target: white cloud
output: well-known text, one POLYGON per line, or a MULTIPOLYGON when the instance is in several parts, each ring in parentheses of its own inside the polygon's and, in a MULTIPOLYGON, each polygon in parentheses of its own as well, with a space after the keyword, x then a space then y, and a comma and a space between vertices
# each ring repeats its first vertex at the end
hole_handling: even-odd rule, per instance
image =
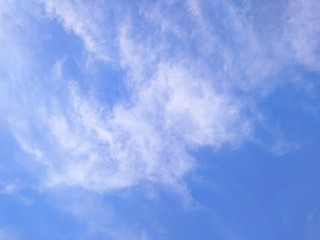
POLYGON ((320 70, 320 56, 319 51, 320 45, 319 41, 320 29, 319 23, 320 19, 320 5, 319 1, 315 0, 310 0, 306 1, 300 0, 296 0, 290 2, 286 15, 287 19, 287 23, 285 29, 286 39, 292 47, 293 50, 298 61, 307 66, 318 71, 320 70))
POLYGON ((300 144, 296 142, 292 142, 289 140, 277 140, 273 145, 272 147, 272 151, 275 155, 280 156, 285 155, 285 154, 299 150, 301 148, 301 144, 300 144))
POLYGON ((3 240, 16 240, 21 239, 17 237, 16 234, 14 234, 10 231, 6 229, 0 229, 0 239, 3 240))
POLYGON ((194 168, 194 159, 187 151, 206 145, 216 148, 226 144, 237 146, 245 139, 250 137, 252 131, 250 123, 242 113, 242 104, 231 97, 217 93, 208 81, 194 74, 194 70, 177 63, 172 66, 160 63, 157 71, 150 80, 140 84, 140 88, 135 91, 130 102, 117 104, 111 111, 104 109, 102 105, 94 100, 80 94, 74 85, 70 89, 70 99, 59 106, 46 117, 50 143, 57 153, 55 157, 51 159, 50 178, 48 184, 52 186, 59 184, 81 186, 88 189, 99 191, 106 191, 126 187, 130 187, 145 181, 164 184, 177 188, 186 173, 194 168))
MULTIPOLYGON (((99 59, 107 62, 112 61, 114 57, 111 51, 112 47, 111 41, 106 38, 108 33, 100 28, 105 24, 111 24, 109 23, 105 23, 105 11, 109 6, 101 1, 63 1, 39 0, 39 2, 43 3, 48 14, 58 19, 68 31, 71 31, 81 39, 87 51, 99 59)), ((106 25, 106 29, 110 33, 110 29, 106 25)))
POLYGON ((0 193, 2 194, 6 194, 10 195, 15 193, 18 189, 18 186, 16 184, 10 183, 6 183, 2 181, 1 183, 0 181, 0 193))
MULTIPOLYGON (((200 73, 206 68, 194 66, 192 58, 170 60, 166 57, 162 59, 161 54, 166 51, 165 40, 162 47, 153 41, 139 42, 140 37, 133 35, 134 22, 127 18, 120 29, 118 38, 122 62, 121 66, 127 71, 127 86, 130 93, 129 102, 115 104, 113 109, 107 109, 88 94, 82 94, 73 86, 61 93, 62 97, 54 91, 39 94, 43 100, 41 104, 37 104, 37 100, 30 95, 32 87, 36 85, 40 93, 43 86, 36 81, 29 86, 30 92, 20 88, 18 92, 23 96, 25 110, 19 113, 20 106, 11 107, 11 114, 16 121, 11 121, 10 125, 23 150, 35 157, 39 163, 45 166, 46 171, 40 174, 49 175, 45 184, 52 186, 61 185, 79 186, 100 192, 129 187, 147 181, 166 184, 178 189, 185 174, 194 168, 195 162, 189 151, 208 144, 215 148, 225 145, 237 146, 251 134, 250 123, 242 113, 243 103, 226 93, 217 91, 209 78, 200 73)), ((93 4, 86 10, 84 3, 46 1, 45 5, 49 13, 58 17, 66 28, 71 30, 83 40, 88 51, 94 54, 100 53, 100 47, 106 49, 101 27, 104 20, 92 18, 92 14, 99 5, 93 4), (90 48, 89 39, 96 48, 90 48), (86 16, 78 21, 79 15, 86 16)), ((63 61, 57 61, 52 70, 53 78, 63 78, 63 61)), ((56 88, 64 88, 67 83, 52 81, 56 88)), ((151 35, 149 39, 156 37, 151 35)), ((162 21, 161 16, 158 21, 162 21)))
POLYGON ((0 239, 3 240, 17 240, 22 239, 21 234, 15 229, 8 227, 1 227, 0 230, 0 239))
MULTIPOLYGON (((251 18, 247 18, 247 12, 231 4, 212 4, 208 6, 213 11, 223 10, 225 14, 221 20, 223 26, 219 26, 203 12, 202 4, 191 1, 181 6, 186 12, 180 16, 166 14, 172 7, 171 3, 150 5, 146 7, 137 4, 138 13, 128 10, 124 10, 129 15, 122 19, 118 16, 112 20, 111 13, 115 14, 118 10, 106 6, 104 2, 66 1, 41 1, 50 16, 58 19, 67 30, 72 32, 82 40, 86 51, 107 62, 111 60, 118 61, 117 66, 125 75, 125 83, 129 96, 126 102, 120 101, 109 109, 88 93, 81 93, 81 89, 60 81, 49 82, 57 89, 61 89, 62 93, 45 89, 36 77, 25 89, 23 79, 16 78, 23 88, 17 92, 22 104, 0 102, 9 112, 7 119, 15 119, 10 124, 23 150, 33 155, 46 166, 48 177, 46 184, 51 186, 62 185, 74 185, 101 192, 116 189, 130 187, 146 181, 165 184, 178 188, 186 174, 194 169, 196 162, 190 152, 203 146, 210 146, 216 149, 225 146, 238 147, 243 142, 251 138, 253 131, 252 122, 246 112, 254 103, 240 97, 236 92, 257 96, 265 89, 273 88, 276 83, 268 81, 269 77, 282 68, 280 64, 286 57, 275 58, 274 49, 270 52, 270 45, 265 48, 251 18), (43 103, 38 103, 34 93, 33 86, 43 103), (149 25, 145 28, 140 27, 145 24, 149 25), (109 19, 112 23, 107 27, 109 19), (187 24, 181 24, 186 19, 187 24)), ((60 57, 51 71, 51 78, 63 78, 63 62, 60 57)), ((11 48, 17 44, 18 50, 19 60, 27 46, 15 41, 12 46, 6 35, 1 36, 11 48)), ((307 45, 302 32, 293 45, 307 45)), ((311 7, 306 4, 308 19, 317 19, 317 13, 310 12, 311 7)), ((22 66, 20 72, 25 72, 32 76, 33 66, 22 66)), ((303 51, 314 55, 316 43, 312 42, 310 50, 303 51)), ((3 90, 1 93, 2 99, 14 97, 3 90)), ((299 17, 290 24, 297 27, 303 19, 299 17)), ((317 35, 317 28, 313 27, 306 32, 317 35)), ((307 22, 302 22, 302 26, 308 26, 307 22)), ((12 87, 11 92, 15 92, 16 87, 12 87)), ((27 54, 24 59, 32 58, 27 54)))
POLYGON ((122 216, 119 210, 112 204, 112 200, 109 202, 105 195, 85 190, 81 188, 68 188, 62 187, 51 189, 43 193, 49 198, 51 203, 58 209, 70 214, 71 217, 74 217, 74 220, 82 226, 82 229, 78 231, 81 235, 80 239, 95 239, 101 237, 114 240, 130 239, 139 240, 147 239, 147 232, 143 229, 147 228, 143 225, 142 227, 138 222, 133 223, 127 218, 122 216))
MULTIPOLYGON (((34 166, 41 166, 37 171, 30 170, 39 179, 39 186, 64 196, 59 206, 89 225, 89 235, 100 231, 115 239, 148 239, 148 233, 133 232, 107 225, 118 218, 108 212, 96 198, 90 198, 92 192, 104 193, 146 185, 169 187, 183 196, 188 201, 188 191, 183 179, 196 168, 197 162, 192 152, 206 145, 218 150, 226 146, 232 149, 253 138, 254 126, 259 111, 254 112, 256 102, 280 83, 289 79, 272 80, 274 75, 292 61, 299 61, 318 70, 318 41, 319 29, 316 24, 319 17, 318 5, 315 1, 293 2, 287 10, 287 16, 291 16, 290 21, 284 26, 286 39, 275 45, 274 38, 262 40, 252 18, 248 18, 247 11, 230 4, 223 3, 207 5, 213 11, 218 12, 222 9, 220 26, 204 12, 204 4, 193 0, 181 5, 182 14, 172 14, 174 3, 152 4, 147 6, 137 3, 138 12, 110 7, 102 1, 41 1, 51 19, 57 18, 65 29, 81 39, 85 51, 115 68, 122 76, 128 96, 108 107, 86 88, 66 78, 63 71, 67 69, 65 58, 58 56, 51 69, 44 69, 41 73, 42 62, 30 49, 30 42, 39 35, 32 36, 31 26, 40 24, 27 14, 20 14, 21 10, 2 2, 0 25, 4 27, 0 34, 1 47, 0 65, 5 71, 5 77, 0 79, 0 119, 6 121, 22 150, 29 154, 33 160, 23 159, 21 166, 28 171, 34 166), (85 195, 68 197, 72 187, 85 190, 85 195), (10 17, 19 16, 19 21, 5 25, 8 12, 10 17), (295 59, 284 44, 288 43, 294 49, 295 59), (285 50, 278 53, 274 45, 285 50), (64 186, 70 187, 62 194, 64 186), (25 17, 29 22, 25 24, 25 17)), ((282 137, 270 147, 274 154, 285 154, 301 146, 282 137)), ((14 186, 4 183, 0 191, 8 193, 15 191, 14 186)), ((18 195, 25 204, 32 204, 32 200, 18 195)), ((5 239, 6 233, 0 230, 0 237, 5 239)))

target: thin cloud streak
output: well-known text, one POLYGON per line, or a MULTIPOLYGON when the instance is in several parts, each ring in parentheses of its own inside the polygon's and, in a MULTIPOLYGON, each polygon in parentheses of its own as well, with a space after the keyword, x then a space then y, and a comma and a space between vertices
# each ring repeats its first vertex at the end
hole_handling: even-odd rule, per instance
POLYGON ((108 31, 103 33, 101 27, 104 28, 105 21, 104 16, 105 12, 101 9, 106 9, 109 5, 104 4, 100 1, 93 1, 89 3, 84 1, 45 1, 39 0, 39 2, 44 4, 47 14, 53 18, 56 18, 60 21, 67 31, 71 31, 80 38, 83 42, 85 49, 99 59, 108 62, 113 61, 114 54, 111 51, 112 47, 108 39, 105 39, 105 34, 111 34, 110 27, 109 27, 108 31))

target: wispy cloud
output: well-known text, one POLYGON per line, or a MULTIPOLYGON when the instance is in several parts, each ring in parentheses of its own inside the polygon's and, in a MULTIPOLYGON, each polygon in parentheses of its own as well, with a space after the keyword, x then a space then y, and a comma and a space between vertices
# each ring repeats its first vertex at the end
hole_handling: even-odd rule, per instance
MULTIPOLYGON (((257 138, 255 128, 260 116, 259 102, 284 82, 295 82, 290 78, 283 77, 281 73, 294 64, 319 72, 319 5, 316 1, 293 1, 286 7, 274 13, 281 22, 271 21, 269 14, 260 9, 260 17, 252 16, 253 3, 243 6, 223 1, 205 4, 200 1, 158 1, 152 4, 138 2, 118 3, 112 7, 104 1, 34 1, 36 11, 28 4, 26 12, 9 1, 1 2, 0 23, 3 28, 0 34, 0 66, 3 70, 0 74, 0 120, 6 122, 20 147, 28 156, 20 166, 38 177, 37 187, 53 193, 67 186, 69 191, 83 189, 83 195, 77 196, 78 192, 69 199, 65 197, 58 205, 89 224, 90 232, 103 232, 114 239, 147 239, 147 234, 142 231, 117 233, 109 230, 114 226, 91 220, 93 215, 112 222, 116 217, 86 207, 103 201, 97 197, 90 198, 90 193, 109 193, 144 185, 163 186, 168 187, 188 198, 188 191, 184 180, 188 174, 196 169, 198 163, 193 152, 207 146, 215 150, 226 147, 232 149, 240 147, 247 142, 257 138), (69 57, 53 56, 52 64, 43 63, 41 57, 47 50, 37 37, 41 31, 36 27, 43 22, 58 24, 62 34, 75 36, 82 42, 84 55, 94 58, 102 72, 109 67, 120 79, 118 83, 125 91, 126 96, 111 104, 103 102, 95 93, 103 90, 91 84, 94 76, 87 72, 88 66, 78 62, 81 81, 74 76, 65 76, 69 57), (261 26, 267 21, 270 34, 262 33, 261 26), (41 16, 34 17, 39 10, 41 16)), ((280 134, 275 136, 270 150, 277 154, 285 154, 301 146, 280 134)), ((103 81, 114 81, 113 77, 103 73, 100 77, 103 81)), ((3 184, 2 191, 10 192, 10 185, 3 184)), ((0 231, 0 238, 6 234, 0 231)), ((265 121, 273 121, 272 116, 265 121)))
MULTIPOLYGON (((161 183, 177 188, 183 178, 195 165, 195 161, 189 151, 205 145, 211 146, 217 149, 224 145, 238 146, 253 133, 250 122, 242 112, 242 103, 229 96, 215 91, 208 79, 202 79, 191 66, 180 66, 176 63, 173 65, 159 64, 158 68, 150 80, 139 84, 139 88, 134 90, 129 102, 116 104, 111 110, 104 108, 102 104, 94 100, 94 96, 86 95, 81 95, 75 85, 71 85, 68 92, 69 98, 65 99, 63 103, 55 99, 54 108, 50 111, 45 111, 41 117, 36 119, 47 133, 41 136, 40 149, 44 150, 44 154, 37 154, 39 157, 43 157, 43 162, 49 162, 48 166, 49 178, 47 184, 51 186, 63 184, 80 186, 100 192, 133 186, 139 183, 146 181, 161 183)), ((26 150, 33 150, 23 145, 26 150)))
POLYGON ((16 240, 21 239, 19 238, 14 234, 10 231, 6 229, 0 229, 0 239, 5 240, 16 240))
POLYGON ((318 71, 320 70, 320 56, 318 51, 320 44, 318 40, 320 32, 320 28, 318 23, 320 20, 320 3, 315 0, 305 1, 297 0, 295 1, 291 1, 289 5, 286 13, 287 21, 285 30, 286 38, 289 43, 294 51, 295 57, 299 62, 309 67, 318 71))
MULTIPOLYGON (((117 216, 112 206, 107 204, 101 193, 116 193, 145 186, 164 187, 182 195, 185 201, 190 201, 185 179, 199 164, 194 153, 206 146, 214 150, 239 148, 249 141, 261 142, 255 126, 260 123, 265 130, 273 120, 271 116, 263 120, 259 102, 284 83, 295 84, 294 78, 285 74, 293 64, 319 73, 319 4, 316 0, 304 1, 293 1, 287 6, 283 6, 273 13, 278 21, 270 20, 269 5, 261 7, 247 1, 245 5, 222 1, 211 2, 195 1, 158 1, 151 3, 135 1, 116 3, 112 6, 104 1, 49 1, 36 0, 31 4, 17 5, 12 1, 0 1, 0 51, 0 120, 8 125, 18 144, 28 157, 23 157, 18 167, 36 178, 31 185, 47 193, 57 207, 73 215, 81 222, 86 223, 87 237, 100 233, 113 239, 148 239, 148 232, 141 228, 126 229, 128 223, 117 216), (103 74, 91 74, 93 70, 79 60, 76 68, 67 73, 70 57, 52 50, 51 61, 43 62, 43 57, 55 43, 45 40, 42 35, 43 23, 59 28, 53 41, 64 37, 76 44, 80 42, 85 57, 94 59, 96 66, 103 74), (124 91, 124 95, 110 104, 105 102, 97 95, 104 95, 104 82, 116 82, 124 91), (95 78, 99 78, 99 86, 93 85, 95 78), (252 16, 253 10, 258 12, 260 16, 252 16), (267 35, 261 27, 268 26, 267 35)), ((270 151, 277 155, 286 154, 299 148, 301 143, 267 128, 272 136, 270 151)), ((32 199, 25 198, 8 182, 0 183, 1 194, 14 194, 27 204, 32 204, 32 199)), ((7 239, 10 234, 0 229, 0 238, 7 239)), ((237 239, 231 232, 227 237, 237 239)))
MULTIPOLYGON (((175 186, 196 164, 190 151, 207 145, 217 149, 225 145, 234 147, 251 138, 253 131, 254 112, 249 114, 253 102, 241 97, 242 94, 257 96, 256 91, 273 88, 278 82, 265 82, 280 69, 287 56, 277 58, 271 43, 266 49, 253 21, 247 17, 250 7, 240 9, 235 5, 223 3, 209 4, 213 11, 221 10, 226 13, 220 20, 224 25, 218 25, 203 10, 202 3, 190 1, 180 6, 184 11, 181 16, 168 15, 175 3, 159 3, 152 5, 135 4, 125 10, 128 14, 122 21, 109 16, 118 12, 102 2, 45 1, 43 5, 51 18, 57 18, 66 29, 82 39, 86 51, 105 61, 118 60, 117 69, 125 74, 125 86, 128 92, 128 101, 116 103, 111 109, 105 107, 90 94, 81 92, 74 84, 59 82, 61 88, 68 87, 60 97, 55 91, 46 92, 47 97, 41 93, 43 85, 37 86, 40 95, 45 100, 41 105, 35 104, 36 100, 27 93, 19 90, 23 95, 24 106, 29 110, 17 114, 19 106, 15 106, 13 115, 16 120, 11 123, 21 148, 46 164, 49 176, 48 185, 62 184, 82 186, 91 190, 103 191, 132 186, 145 181, 158 182, 175 186), (114 21, 112 26, 106 27, 107 20, 114 21), (182 19, 187 20, 190 26, 181 24, 182 19), (40 132, 35 140, 35 131, 40 132), (146 28, 140 28, 143 24, 147 24, 146 28), (137 14, 131 9, 138 9, 137 14)), ((317 34, 315 23, 318 17, 317 13, 310 10, 318 5, 312 1, 308 3, 295 2, 287 10, 289 16, 293 16, 298 5, 303 5, 304 13, 311 22, 307 24, 302 16, 288 21, 288 35, 298 32, 292 43, 298 55, 316 67, 315 49, 317 43, 313 40, 308 44, 312 34, 317 34), (309 32, 305 36, 300 31, 309 32), (304 28, 297 28, 302 24, 304 28)), ((52 68, 50 79, 63 78, 63 66, 65 62, 60 58, 52 68)), ((23 43, 14 43, 22 48, 23 43)), ((23 70, 31 71, 22 66, 23 70)), ((3 92, 5 98, 10 98, 3 92)), ((31 87, 39 83, 34 82, 31 87)))
POLYGON ((94 1, 90 2, 82 1, 42 1, 45 7, 46 12, 53 18, 57 18, 68 31, 70 31, 76 35, 82 40, 86 50, 90 53, 95 55, 97 58, 108 62, 114 60, 114 54, 112 50, 113 46, 110 38, 114 37, 112 34, 112 27, 107 25, 112 24, 106 20, 113 20, 106 18, 106 11, 109 6, 101 1, 94 1))
MULTIPOLYGON (((48 177, 46 184, 53 186, 61 184, 81 186, 91 190, 104 191, 133 186, 146 181, 165 184, 177 188, 185 175, 195 167, 195 161, 189 151, 208 144, 217 149, 224 145, 238 146, 252 134, 251 124, 243 110, 245 106, 241 100, 235 98, 229 93, 215 87, 214 76, 209 76, 207 66, 193 61, 190 53, 171 56, 167 54, 171 47, 166 36, 171 32, 164 26, 160 32, 149 30, 152 35, 142 42, 143 30, 134 36, 132 31, 137 23, 128 18, 115 28, 118 33, 117 42, 120 54, 120 66, 127 75, 128 102, 119 102, 110 109, 106 108, 90 94, 81 94, 78 86, 60 83, 62 87, 67 86, 68 91, 64 91, 65 97, 60 98, 54 91, 50 91, 48 96, 39 93, 44 100, 40 106, 34 103, 35 99, 24 92, 26 112, 22 113, 24 121, 14 113, 23 126, 17 129, 17 124, 10 123, 22 148, 28 153, 32 154, 46 166, 48 177), (159 37, 160 45, 154 40, 159 37), (38 131, 37 138, 33 135, 38 131)), ((45 3, 46 10, 62 21, 63 26, 72 31, 83 40, 87 51, 100 57, 105 51, 99 51, 100 47, 105 49, 105 39, 102 34, 103 22, 92 17, 91 11, 97 11, 98 5, 92 4, 90 8, 85 8, 83 3, 76 4, 72 2, 59 3, 50 1, 45 3), (77 17, 79 13, 88 17, 82 22, 77 17)), ((50 78, 63 77, 63 62, 59 61, 53 68, 50 78)), ((159 11, 159 17, 156 21, 152 20, 151 25, 157 25, 165 20, 159 11)), ((36 87, 40 89, 45 86, 41 84, 36 87)))

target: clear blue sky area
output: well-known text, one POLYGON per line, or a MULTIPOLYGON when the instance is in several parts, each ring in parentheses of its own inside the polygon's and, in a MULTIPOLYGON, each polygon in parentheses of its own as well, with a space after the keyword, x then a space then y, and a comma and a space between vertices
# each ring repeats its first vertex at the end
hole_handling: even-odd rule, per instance
POLYGON ((20 1, 2 0, 0 4, 0 240, 233 240, 320 240, 320 34, 320 2, 316 0, 266 1, 236 0, 225 1, 187 0, 140 1, 68 0, 40 0, 20 1))

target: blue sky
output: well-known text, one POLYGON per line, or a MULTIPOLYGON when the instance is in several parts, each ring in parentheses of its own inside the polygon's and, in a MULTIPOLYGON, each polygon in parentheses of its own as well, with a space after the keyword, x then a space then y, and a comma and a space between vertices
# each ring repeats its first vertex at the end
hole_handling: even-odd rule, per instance
POLYGON ((320 2, 315 0, 268 1, 232 0, 228 1, 166 0, 161 1, 47 0, 13 1, 5 0, 0 3, 0 240, 78 239, 83 240, 174 240, 178 239, 255 240, 316 240, 320 238, 320 164, 319 160, 320 128, 320 2))

